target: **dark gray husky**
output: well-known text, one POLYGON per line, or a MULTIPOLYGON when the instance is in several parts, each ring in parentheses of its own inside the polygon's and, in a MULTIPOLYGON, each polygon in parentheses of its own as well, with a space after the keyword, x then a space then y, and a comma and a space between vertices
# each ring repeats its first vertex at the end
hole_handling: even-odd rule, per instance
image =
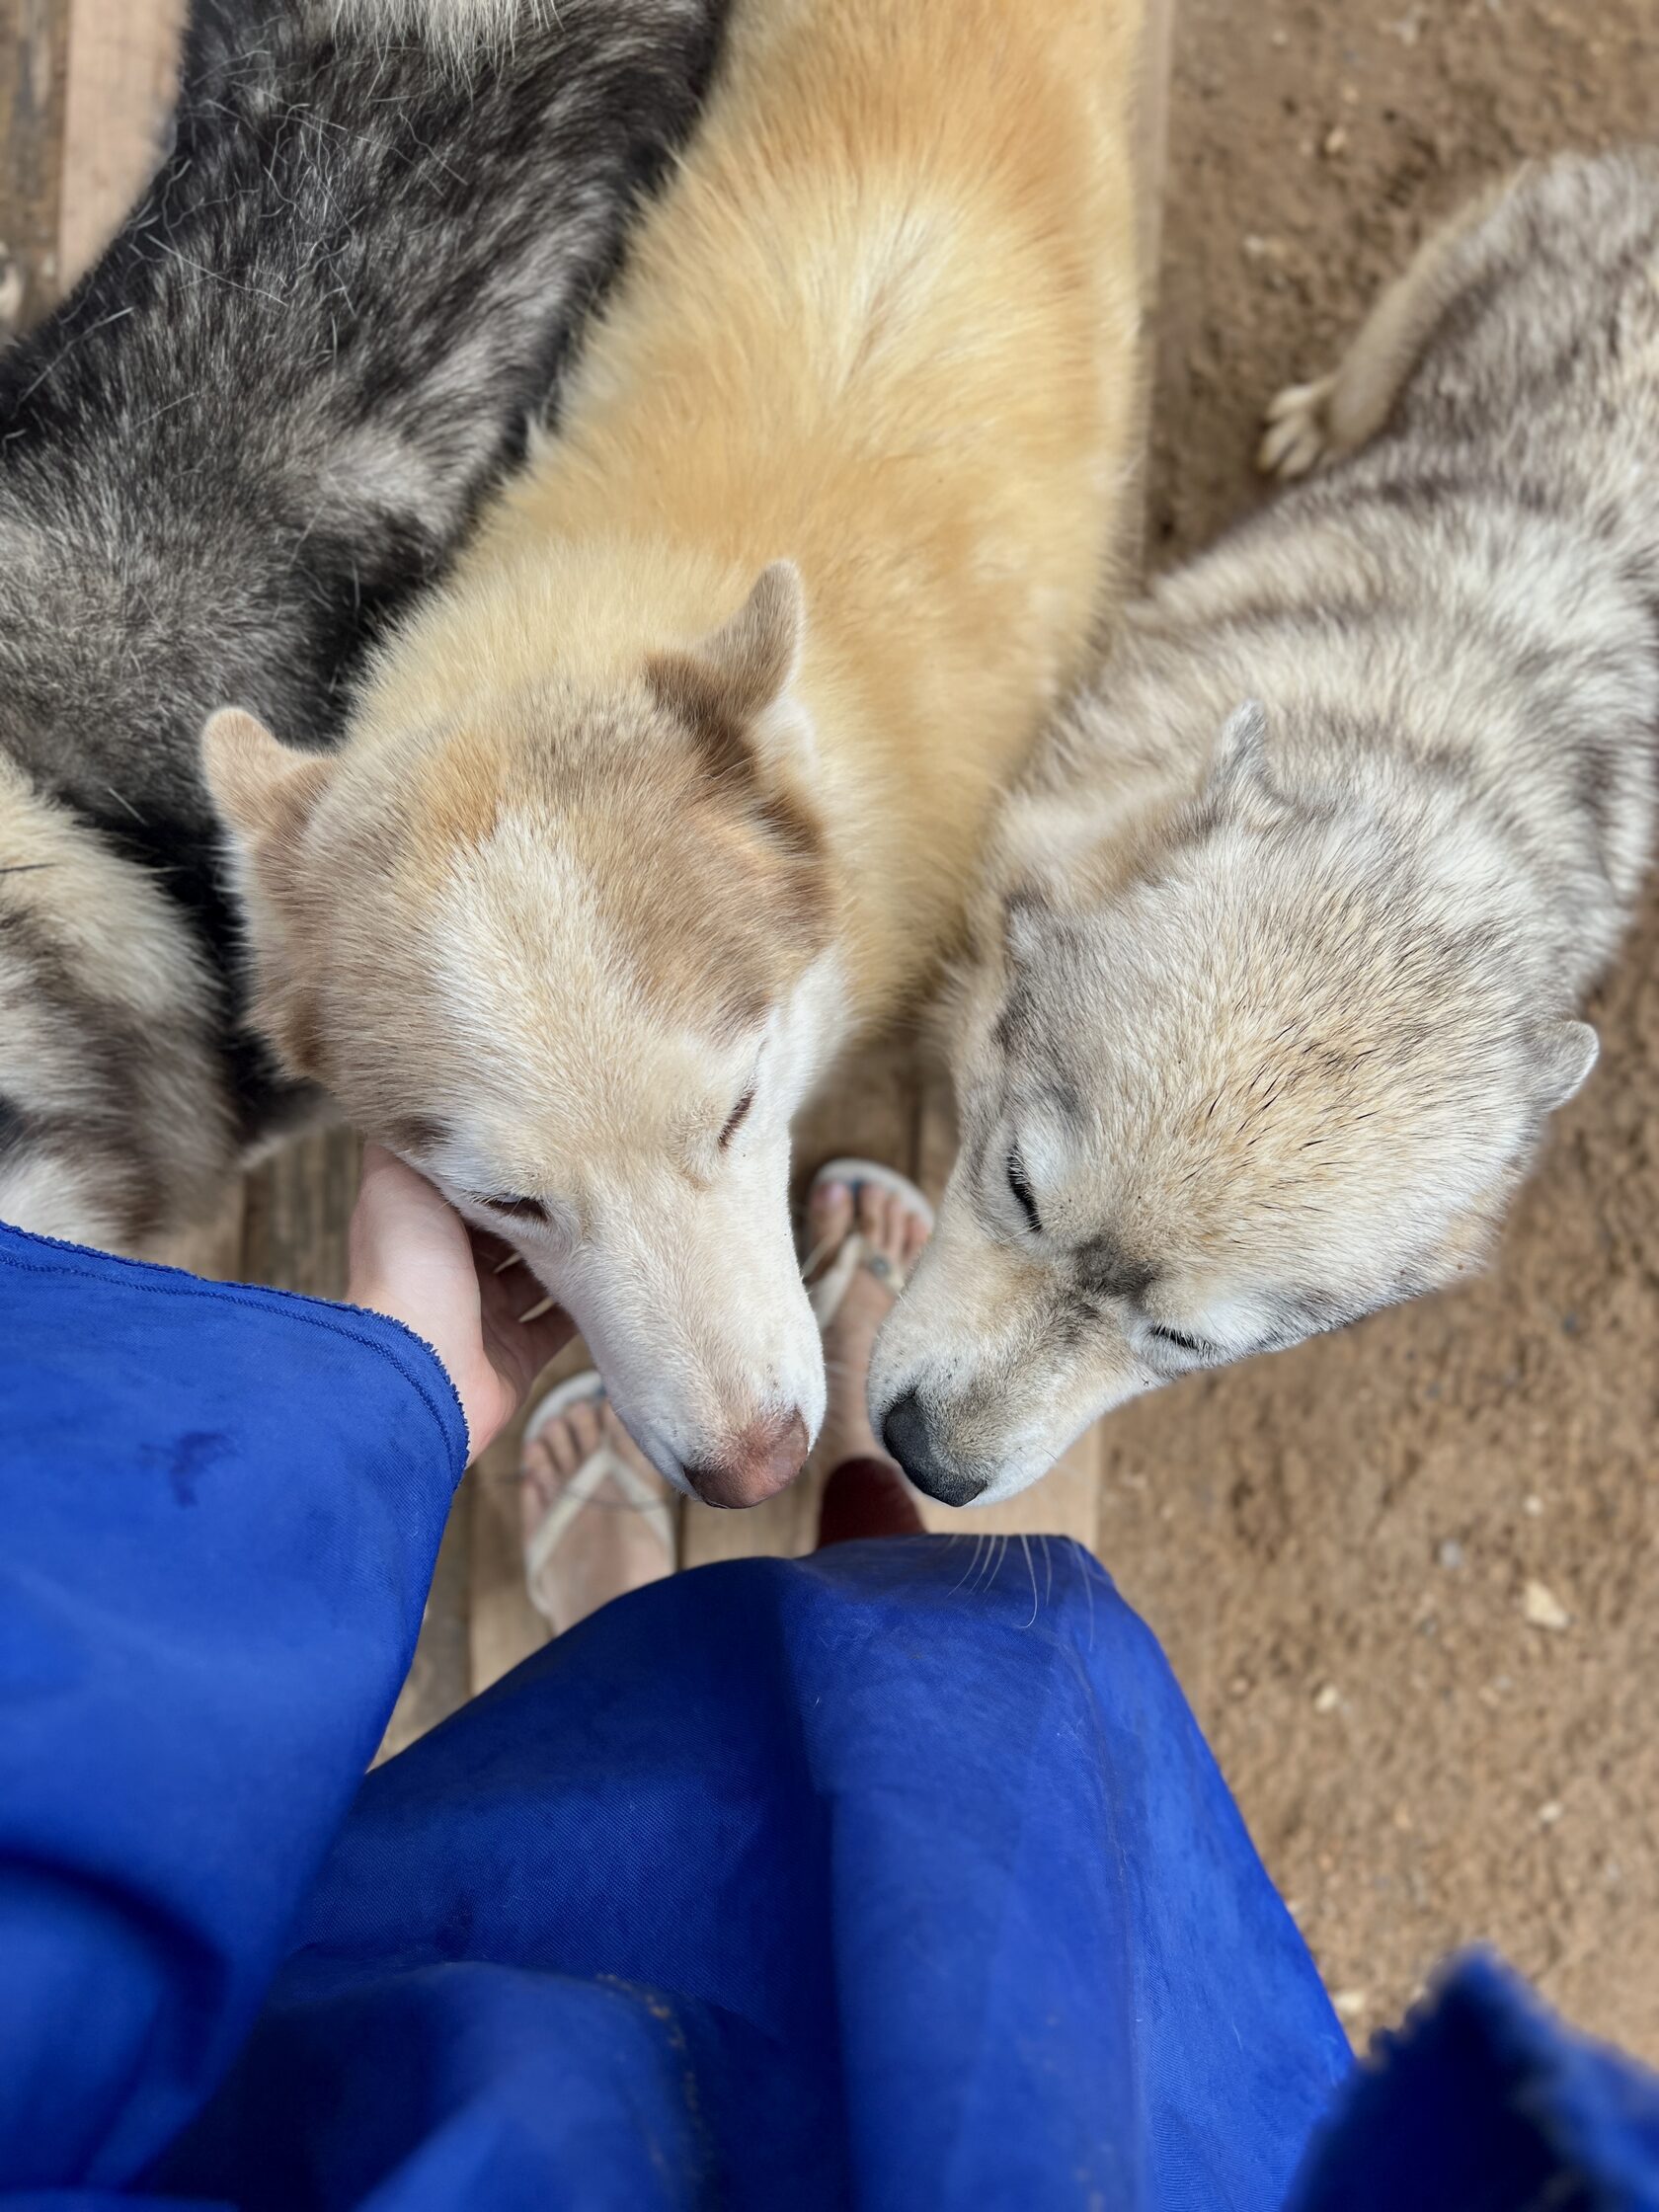
POLYGON ((241 1025, 233 915, 196 761, 202 719, 228 698, 318 746, 335 736, 353 671, 382 627, 440 568, 485 488, 517 453, 530 415, 544 409, 583 316, 617 261, 628 214, 689 130, 713 62, 725 0, 205 0, 190 30, 172 155, 121 233, 60 311, 0 360, 0 1217, 48 1233, 130 1248, 151 1245, 208 1212, 232 1170, 305 1107, 241 1025))

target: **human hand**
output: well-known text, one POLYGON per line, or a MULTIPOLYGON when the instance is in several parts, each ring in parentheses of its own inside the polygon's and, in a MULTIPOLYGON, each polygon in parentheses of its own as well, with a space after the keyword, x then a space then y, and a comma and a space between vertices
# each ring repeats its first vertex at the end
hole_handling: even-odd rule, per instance
POLYGON ((455 1386, 467 1424, 470 1458, 477 1458, 515 1414, 537 1376, 574 1333, 572 1321, 557 1308, 527 1323, 516 1316, 540 1301, 535 1279, 521 1269, 498 1272, 511 1247, 470 1227, 424 1177, 381 1146, 365 1147, 359 1190, 349 1230, 349 1301, 402 1322, 434 1348, 455 1386))

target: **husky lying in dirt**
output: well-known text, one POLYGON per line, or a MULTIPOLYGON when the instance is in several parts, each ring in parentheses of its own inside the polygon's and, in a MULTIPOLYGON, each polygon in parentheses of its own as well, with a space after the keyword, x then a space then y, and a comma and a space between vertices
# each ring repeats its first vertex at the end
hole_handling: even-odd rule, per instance
POLYGON ((1617 945, 1649 851, 1659 722, 1659 155, 1640 153, 1531 171, 1437 237, 1376 310, 1337 374, 1280 400, 1263 455, 1282 474, 1323 471, 1153 592, 1102 678, 1061 721, 1002 822, 954 1019, 964 1144, 932 1242, 877 1349, 871 1412, 914 1483, 952 1504, 1000 1498, 1033 1481, 1092 1417, 1157 1383, 1295 1341, 1453 1281, 1479 1264, 1551 1111, 1579 1089, 1597 1054, 1578 1004, 1617 945))
POLYGON ((256 706, 306 747, 338 734, 348 673, 393 612, 434 576, 548 392, 580 317, 615 262, 626 216, 692 123, 727 0, 564 0, 558 9, 459 0, 202 0, 191 31, 173 155, 117 241, 63 308, 0 360, 0 1217, 40 1231, 128 1249, 153 1243, 209 1210, 233 1168, 308 1100, 244 1029, 229 967, 234 927, 198 759, 201 723, 227 693, 256 706))
POLYGON ((304 761, 243 714, 216 717, 207 738, 208 780, 246 853, 260 1018, 292 1073, 324 1082, 356 1120, 431 1175, 474 1221, 508 1234, 583 1327, 621 1418, 667 1478, 722 1505, 753 1502, 798 1471, 824 1409, 823 1354, 792 1247, 787 1196, 790 1117, 839 1048, 917 988, 955 932, 991 802, 1087 658, 1133 445, 1138 309, 1127 121, 1135 14, 1111 0, 757 0, 735 14, 719 92, 672 190, 648 221, 569 393, 561 436, 496 504, 454 576, 381 655, 336 762, 304 761))

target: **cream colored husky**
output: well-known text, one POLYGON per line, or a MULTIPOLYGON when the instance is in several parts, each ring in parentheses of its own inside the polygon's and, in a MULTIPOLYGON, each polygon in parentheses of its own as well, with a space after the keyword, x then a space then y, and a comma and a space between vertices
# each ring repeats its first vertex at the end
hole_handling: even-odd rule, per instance
POLYGON ((667 1476, 721 1504, 751 1503, 796 1473, 823 1413, 822 1352, 790 1243, 789 1120, 840 1047, 912 994, 955 933, 991 803, 1058 695, 1080 673, 1100 608, 1135 424, 1137 294, 1127 129, 1135 14, 1124 0, 757 0, 739 11, 709 118, 585 355, 560 429, 496 504, 457 574, 383 653, 338 758, 296 755, 243 713, 216 716, 204 749, 210 785, 243 853, 261 1021, 292 1069, 325 1082, 363 1128, 393 1143, 479 1223, 506 1232, 582 1325, 624 1420, 667 1476))

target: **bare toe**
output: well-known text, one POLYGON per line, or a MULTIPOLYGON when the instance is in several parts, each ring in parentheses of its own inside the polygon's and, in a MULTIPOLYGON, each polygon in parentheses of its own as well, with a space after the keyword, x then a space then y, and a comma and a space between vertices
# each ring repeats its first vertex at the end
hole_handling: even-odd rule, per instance
POLYGON ((527 1443, 524 1449, 520 1471, 529 1499, 527 1510, 533 1510, 533 1517, 538 1518, 552 1502, 560 1483, 560 1475, 544 1436, 538 1436, 527 1443))
POLYGON ((898 1193, 890 1193, 888 1199, 881 1250, 895 1266, 903 1263, 906 1227, 908 1212, 908 1203, 898 1193))
POLYGON ((904 1229, 903 1260, 907 1270, 910 1268, 926 1244, 930 1232, 926 1222, 921 1216, 908 1210, 905 1215, 904 1229))
POLYGON ((576 1404, 524 1448, 521 1499, 529 1596, 532 1603, 559 1633, 613 1598, 672 1571, 676 1557, 676 1526, 667 1485, 651 1469, 606 1400, 592 1397, 576 1404), (588 1494, 571 1490, 571 1477, 605 1448, 648 1479, 645 1492, 614 1469, 588 1494), (555 1522, 547 1517, 563 1500, 567 1506, 555 1522))
POLYGON ((572 1406, 567 1418, 571 1438, 575 1451, 573 1473, 599 1449, 601 1441, 601 1401, 584 1400, 572 1406))
MULTIPOLYGON (((908 1256, 920 1249, 928 1231, 905 1194, 873 1178, 858 1185, 855 1204, 837 1215, 844 1233, 855 1227, 871 1259, 885 1264, 860 1266, 846 1281, 835 1312, 823 1326, 829 1390, 825 1421, 815 1453, 820 1465, 831 1466, 850 1459, 880 1457, 882 1449, 870 1426, 867 1399, 868 1374, 874 1339, 893 1306, 908 1256)), ((837 1241, 827 1234, 824 1214, 815 1212, 814 1224, 825 1259, 832 1257, 837 1241)))
POLYGON ((539 1441, 545 1453, 549 1471, 557 1482, 568 1481, 577 1469, 582 1457, 571 1431, 570 1418, 566 1415, 547 1423, 540 1432, 539 1441))
POLYGON ((814 1250, 829 1255, 836 1250, 850 1232, 853 1217, 852 1194, 848 1185, 837 1180, 819 1186, 812 1192, 809 1211, 811 1238, 814 1250))
POLYGON ((874 1245, 878 1245, 882 1227, 886 1195, 875 1183, 866 1183, 859 1188, 857 1199, 857 1223, 860 1233, 874 1245))

